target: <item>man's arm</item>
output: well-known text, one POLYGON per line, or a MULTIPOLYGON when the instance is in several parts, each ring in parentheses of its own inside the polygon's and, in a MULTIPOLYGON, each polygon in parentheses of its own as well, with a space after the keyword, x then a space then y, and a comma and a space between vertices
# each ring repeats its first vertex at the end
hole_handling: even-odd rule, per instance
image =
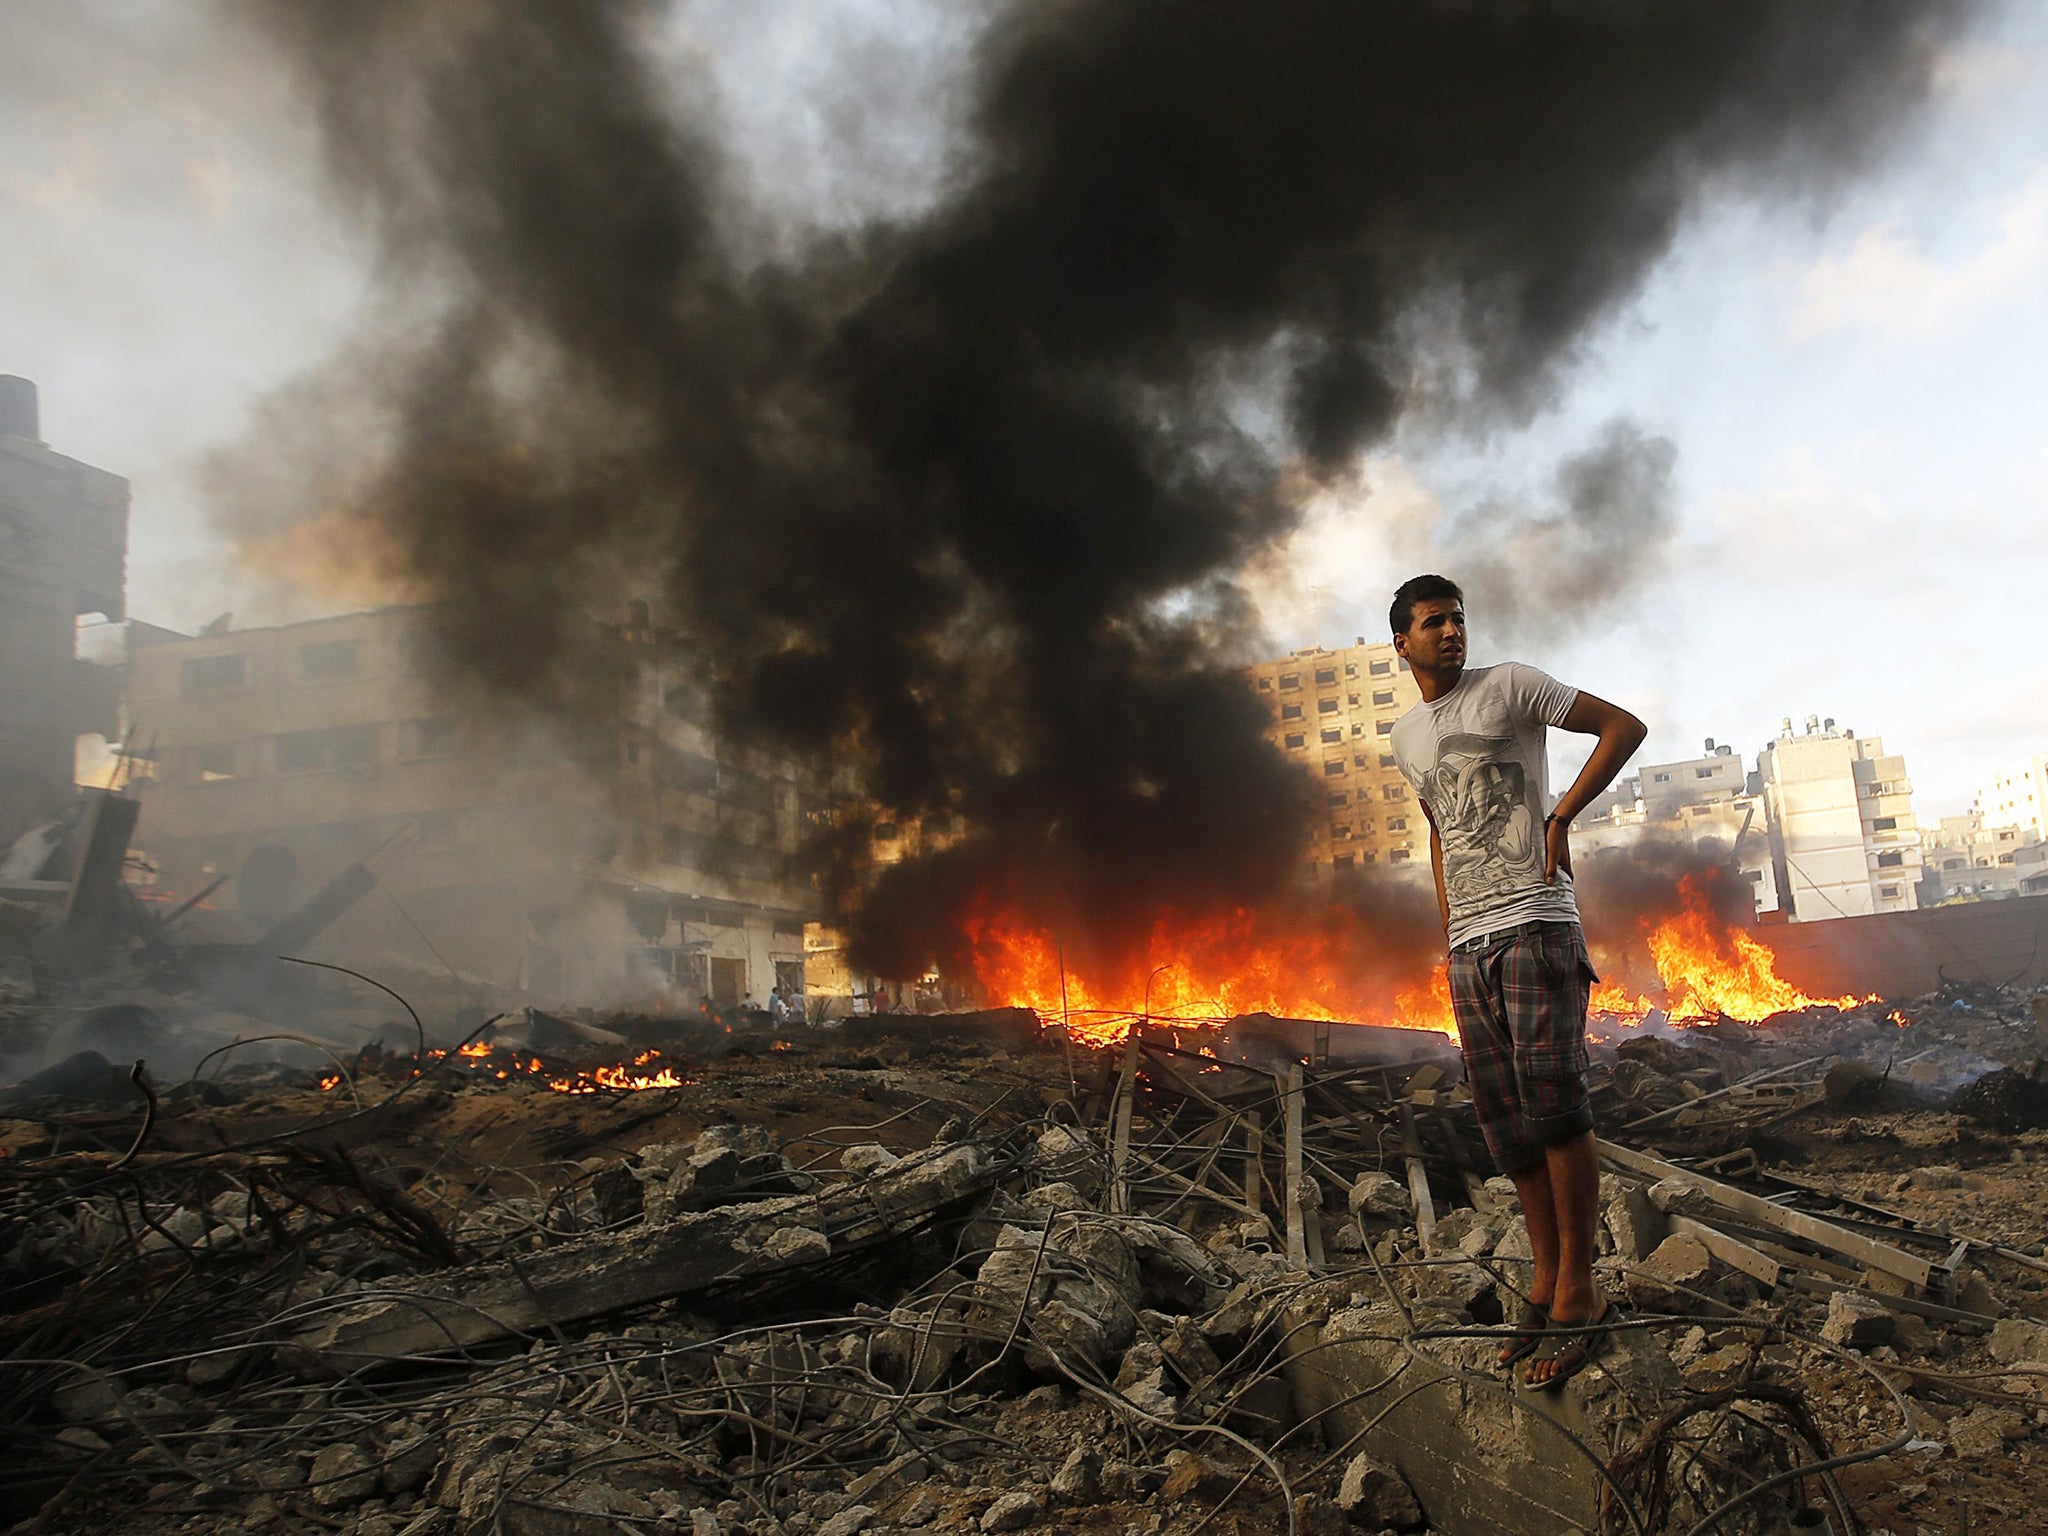
POLYGON ((1418 803, 1421 807, 1430 827, 1430 846, 1434 879, 1441 920, 1447 934, 1449 925, 1449 907, 1444 875, 1444 855, 1439 831, 1433 815, 1427 803, 1418 799, 1418 803))
POLYGON ((1646 737, 1647 727, 1628 711, 1581 690, 1561 724, 1562 729, 1598 737, 1598 741, 1577 778, 1558 801, 1546 826, 1546 882, 1554 882, 1558 868, 1571 872, 1568 832, 1570 821, 1612 782, 1618 772, 1646 737))

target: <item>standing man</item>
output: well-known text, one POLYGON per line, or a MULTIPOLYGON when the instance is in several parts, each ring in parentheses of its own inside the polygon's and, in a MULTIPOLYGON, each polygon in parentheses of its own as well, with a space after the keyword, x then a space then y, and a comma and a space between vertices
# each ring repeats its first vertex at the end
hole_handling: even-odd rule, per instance
POLYGON ((1609 784, 1646 735, 1645 725, 1628 712, 1518 662, 1467 670, 1467 623, 1460 588, 1446 577, 1424 574, 1398 588, 1389 613, 1394 645, 1416 679, 1422 702, 1396 722, 1392 750, 1429 819, 1438 900, 1449 943, 1449 985, 1475 1110, 1496 1163, 1515 1183, 1535 1259, 1527 1304, 1499 1359, 1505 1369, 1533 1353, 1524 1381, 1534 1387, 1555 1388, 1590 1361, 1603 1334, 1590 1331, 1612 1310, 1592 1271, 1598 1208, 1598 1168, 1587 1089, 1586 1017, 1593 980, 1572 887, 1569 822, 1609 784), (1596 736, 1599 740, 1578 777, 1554 804, 1548 803, 1547 727, 1596 736))

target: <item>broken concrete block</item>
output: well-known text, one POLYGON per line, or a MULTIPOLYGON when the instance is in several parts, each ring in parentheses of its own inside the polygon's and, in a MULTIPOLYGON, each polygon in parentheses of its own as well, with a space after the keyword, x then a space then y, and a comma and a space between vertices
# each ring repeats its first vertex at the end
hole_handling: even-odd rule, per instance
POLYGON ((1001 1495, 984 1513, 980 1522, 980 1529, 986 1533, 1000 1533, 1024 1530, 1035 1523, 1043 1509, 1043 1500, 1035 1493, 1025 1489, 1001 1495))
POLYGON ((1352 1525, 1376 1532, 1391 1528, 1398 1531, 1415 1530, 1424 1524, 1423 1510, 1405 1480, 1375 1463, 1369 1455, 1361 1454, 1351 1459, 1342 1477, 1336 1501, 1352 1525))
POLYGON ((1176 1503, 1189 1499, 1215 1499, 1230 1487, 1235 1478, 1200 1456, 1182 1449, 1167 1452, 1165 1459, 1166 1474, 1157 1496, 1163 1503, 1176 1503))
POLYGON ((1677 1214, 1697 1219, 1711 1215, 1715 1209, 1714 1201, 1699 1185, 1688 1179, 1674 1176, 1660 1179, 1649 1187, 1648 1195, 1655 1208, 1666 1216, 1677 1214))
POLYGON ((1640 1264, 1669 1236, 1666 1217, 1654 1204, 1647 1189, 1640 1185, 1627 1185, 1605 1209, 1605 1223, 1614 1242, 1616 1255, 1626 1264, 1640 1264))
POLYGON ((1712 1271, 1712 1257, 1697 1239, 1680 1233, 1666 1238, 1642 1263, 1630 1271, 1626 1281, 1631 1300, 1641 1309, 1664 1312, 1687 1312, 1700 1306, 1699 1298, 1688 1293, 1703 1288, 1712 1271))
POLYGON ((2019 1438, 2027 1432, 2026 1422, 2017 1411, 1981 1403, 1968 1413, 1950 1420, 1947 1432, 1948 1442, 1958 1457, 1968 1458, 2001 1454, 2007 1441, 2019 1438))
POLYGON ((1190 1387, 1199 1386, 1222 1371, 1222 1361, 1202 1333, 1195 1318, 1183 1317, 1175 1320, 1160 1342, 1160 1348, 1166 1361, 1178 1377, 1190 1387))
POLYGON ((1510 1219, 1494 1245, 1493 1256, 1499 1260, 1529 1261, 1533 1259, 1533 1248, 1530 1243, 1525 1219, 1518 1213, 1510 1219))
POLYGON ((1360 1174, 1354 1182, 1348 1194, 1348 1205, 1353 1216, 1375 1223, 1407 1222, 1411 1217, 1413 1208, 1406 1187, 1386 1173, 1374 1171, 1360 1174))
POLYGON ((1104 1154, 1088 1137, 1070 1127, 1055 1124, 1040 1135, 1031 1159, 1033 1169, 1046 1181, 1069 1183, 1090 1200, 1102 1190, 1104 1154))
POLYGON ((326 1447, 315 1457, 307 1474, 307 1491, 314 1503, 325 1509, 361 1502, 376 1490, 379 1471, 370 1457, 356 1445, 343 1443, 326 1447))
POLYGON ((900 1160, 897 1155, 877 1142, 849 1146, 841 1155, 840 1166, 843 1171, 855 1176, 864 1176, 900 1160))
POLYGON ((846 1485, 846 1495, 858 1504, 878 1494, 887 1495, 923 1481, 929 1474, 929 1461, 921 1452, 910 1451, 896 1457, 887 1463, 857 1477, 846 1485))
POLYGON ((1077 1503, 1093 1502, 1100 1491, 1103 1462, 1100 1453, 1092 1445, 1077 1443, 1062 1464, 1051 1483, 1051 1491, 1060 1498, 1077 1503))
POLYGON ((307 1372, 346 1372, 382 1362, 455 1353, 469 1346, 773 1274, 792 1267, 767 1252, 776 1232, 789 1227, 833 1233, 832 1250, 841 1256, 893 1242, 987 1188, 994 1176, 988 1153, 973 1142, 902 1159, 861 1185, 676 1216, 667 1222, 602 1233, 527 1255, 518 1262, 480 1264, 440 1272, 413 1291, 383 1290, 371 1299, 337 1307, 292 1336, 280 1357, 307 1372))
POLYGON ((1826 1317, 1819 1333, 1826 1342, 1845 1348, 1866 1349, 1891 1341, 1895 1332, 1895 1320, 1892 1313, 1876 1301, 1848 1291, 1838 1291, 1831 1296, 1826 1317))
POLYGON ((876 1511, 867 1505, 858 1503, 841 1510, 815 1527, 813 1536, 858 1536, 869 1528, 875 1517, 876 1511))
POLYGON ((427 1434, 419 1434, 399 1441, 387 1449, 378 1473, 379 1489, 387 1495, 398 1496, 417 1492, 429 1481, 440 1459, 441 1447, 438 1438, 427 1434))
POLYGON ((2002 1364, 2035 1363, 2048 1363, 2048 1327, 2025 1318, 2002 1318, 1993 1327, 1988 1346, 1993 1357, 2002 1364))
POLYGON ((1964 1174, 1954 1166, 1932 1165, 1914 1170, 1911 1176, 1912 1187, 1934 1190, 1948 1190, 1964 1188, 1965 1183, 1964 1174))
POLYGON ((779 1264, 793 1265, 822 1260, 831 1256, 831 1243, 824 1233, 808 1227, 790 1226, 776 1229, 764 1243, 763 1250, 767 1257, 779 1264))
MULTIPOLYGON (((1594 1361, 1557 1391, 1530 1398, 1499 1388, 1493 1339, 1432 1339, 1419 1357, 1402 1344, 1408 1322, 1392 1303, 1337 1309, 1318 1327, 1315 1299, 1304 1289, 1287 1305, 1277 1324, 1289 1356, 1282 1367, 1301 1417, 1316 1419, 1332 1444, 1346 1444, 1407 1483, 1431 1528, 1467 1536, 1527 1536, 1530 1532, 1599 1531, 1606 1488, 1600 1467, 1633 1446, 1662 1408, 1682 1409, 1689 1399, 1683 1379, 1648 1330, 1621 1328, 1603 1339, 1594 1361), (1395 1402, 1382 1389, 1398 1377, 1401 1395, 1395 1402)), ((1672 1496, 1668 1528, 1686 1530, 1756 1481, 1791 1467, 1805 1449, 1749 1417, 1717 1408, 1689 1416, 1651 1451, 1672 1496), (1711 1455, 1676 1450, 1689 1434, 1709 1437, 1711 1455)), ((1745 1529, 1768 1529, 1792 1507, 1789 1488, 1762 1495, 1745 1529)))
POLYGON ((1074 1185, 1064 1182, 1052 1182, 1027 1190, 1021 1197, 1023 1204, 1033 1210, 1047 1214, 1088 1208, 1089 1204, 1074 1185))

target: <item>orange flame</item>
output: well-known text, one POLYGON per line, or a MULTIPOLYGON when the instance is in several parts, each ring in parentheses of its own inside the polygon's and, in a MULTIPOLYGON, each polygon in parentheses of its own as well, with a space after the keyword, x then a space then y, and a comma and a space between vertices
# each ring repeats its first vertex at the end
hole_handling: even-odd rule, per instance
POLYGON ((1199 1025, 1259 1012, 1296 1019, 1378 1023, 1452 1033, 1446 969, 1439 963, 1428 977, 1396 992, 1390 1007, 1384 986, 1373 986, 1339 928, 1305 927, 1279 934, 1261 933, 1255 914, 1244 907, 1198 918, 1164 914, 1155 923, 1145 954, 1108 976, 1064 964, 1057 940, 1013 910, 990 911, 983 905, 961 924, 972 945, 975 976, 989 999, 1032 1008, 1047 1020, 1067 1019, 1074 1038, 1093 1044, 1115 1044, 1139 1015, 1199 1025))
MULTIPOLYGON (((1713 913, 1707 891, 1693 875, 1680 879, 1681 911, 1659 922, 1643 939, 1666 998, 1666 1012, 1676 1020, 1728 1019, 1752 1024, 1777 1014, 1824 1006, 1846 1009, 1876 1000, 1875 996, 1816 997, 1805 993, 1776 975, 1774 952, 1748 934, 1723 924, 1713 913)), ((1651 1011, 1652 1002, 1618 985, 1604 982, 1593 989, 1592 1010, 1635 1022, 1651 1011)))

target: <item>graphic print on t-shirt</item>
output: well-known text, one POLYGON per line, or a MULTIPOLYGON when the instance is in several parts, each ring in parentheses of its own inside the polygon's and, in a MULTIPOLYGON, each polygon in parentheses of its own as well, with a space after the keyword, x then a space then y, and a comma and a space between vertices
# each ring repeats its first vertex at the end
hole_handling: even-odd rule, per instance
POLYGON ((1416 705, 1395 724, 1389 742, 1403 775, 1431 812, 1439 837, 1451 944, 1531 920, 1575 922, 1578 918, 1569 873, 1560 868, 1554 881, 1545 880, 1544 813, 1549 803, 1545 730, 1563 723, 1578 692, 1533 667, 1511 662, 1470 670, 1440 699, 1416 705))
POLYGON ((1445 848, 1445 882, 1451 903, 1462 910, 1480 910, 1514 889, 1526 887, 1541 872, 1541 816, 1521 763, 1514 758, 1514 738, 1457 734, 1442 739, 1432 777, 1429 801, 1468 834, 1445 848))

